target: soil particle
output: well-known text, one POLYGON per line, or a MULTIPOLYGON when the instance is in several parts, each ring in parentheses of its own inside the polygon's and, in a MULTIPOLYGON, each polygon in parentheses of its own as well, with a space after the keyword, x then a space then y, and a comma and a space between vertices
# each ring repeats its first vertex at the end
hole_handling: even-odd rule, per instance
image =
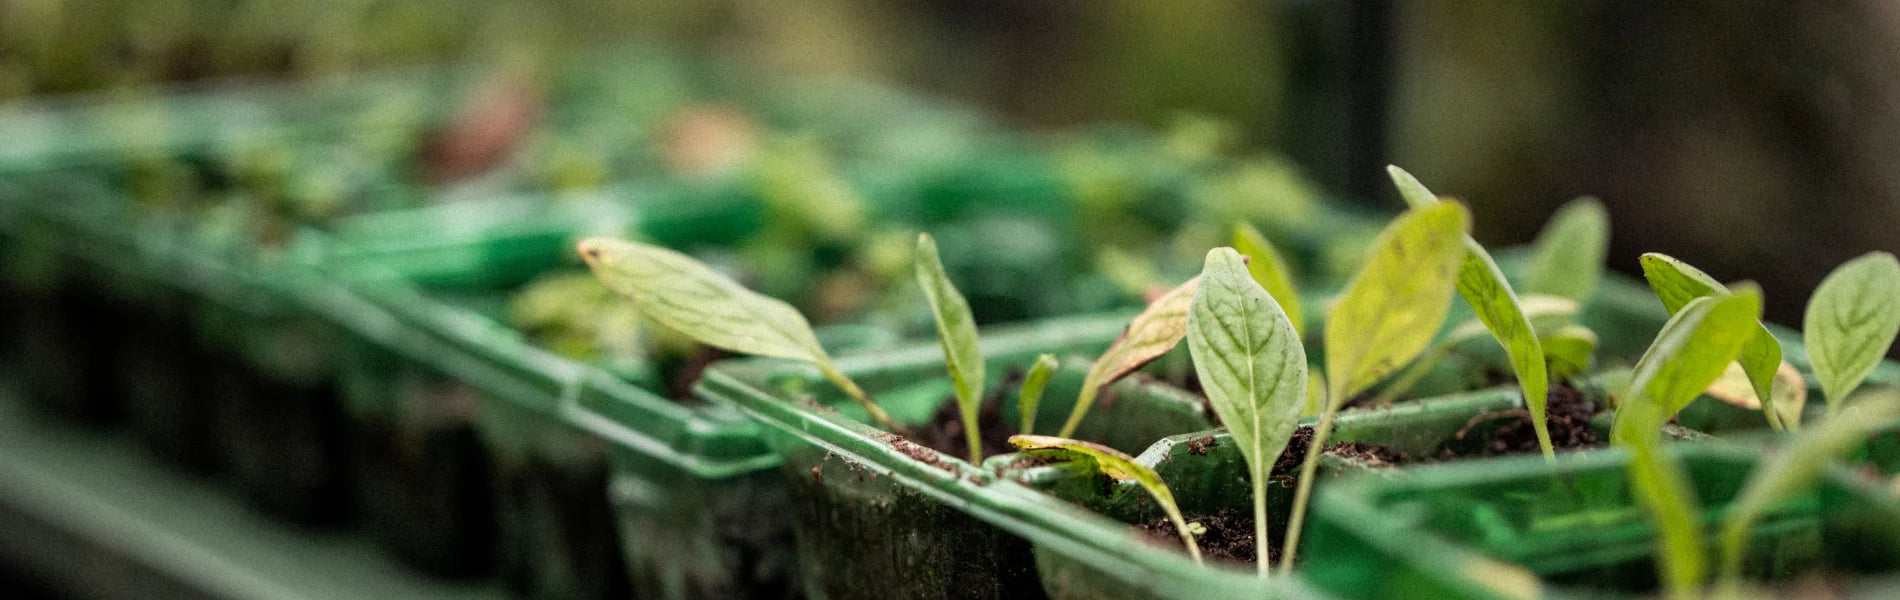
POLYGON ((880 440, 889 444, 899 452, 918 462, 954 473, 956 469, 943 456, 928 448, 921 446, 895 434, 885 433, 879 436, 880 440))
POLYGON ((1210 435, 1188 441, 1186 444, 1189 452, 1196 455, 1204 456, 1208 454, 1209 448, 1218 446, 1218 441, 1214 436, 1210 435))
MULTIPOLYGON (((1414 457, 1379 445, 1355 441, 1338 441, 1327 444, 1327 453, 1339 457, 1356 459, 1376 467, 1400 465, 1416 461, 1414 457)), ((1273 465, 1270 477, 1275 483, 1291 487, 1296 485, 1298 476, 1312 439, 1313 429, 1304 427, 1295 430, 1286 448, 1273 465)))
MULTIPOLYGON (((985 395, 979 408, 977 419, 983 456, 987 457, 1015 452, 1016 448, 1008 441, 1010 436, 1018 432, 1017 424, 1005 422, 1002 416, 1003 397, 1007 391, 1017 386, 1023 373, 1019 370, 1013 370, 985 395)), ((967 458, 969 450, 965 434, 965 425, 954 397, 947 397, 938 407, 931 419, 910 437, 920 444, 948 455, 967 458)))
POLYGON ((814 466, 811 470, 811 474, 816 484, 823 485, 824 481, 824 477, 820 467, 814 466))
POLYGON ((1059 456, 1052 454, 1024 453, 1017 456, 1019 457, 1009 465, 1010 469, 1018 470, 1039 467, 1063 462, 1059 456))
MULTIPOLYGON (((1211 515, 1189 515, 1185 520, 1190 523, 1190 529, 1196 522, 1205 530, 1195 538, 1204 558, 1246 565, 1256 565, 1257 549, 1254 522, 1252 515, 1236 511, 1223 509, 1211 515)), ((1171 547, 1181 547, 1182 542, 1172 522, 1164 516, 1136 527, 1150 542, 1171 547)), ((1279 552, 1277 547, 1269 547, 1269 561, 1277 562, 1279 552)))
MULTIPOLYGON (((1589 421, 1601 409, 1596 403, 1587 399, 1581 391, 1569 385, 1559 385, 1551 388, 1546 411, 1546 419, 1553 447, 1558 450, 1603 446, 1604 442, 1590 426, 1589 421)), ((1479 415, 1458 432, 1456 438, 1461 440, 1474 433, 1481 426, 1503 420, 1485 439, 1480 454, 1485 456, 1520 453, 1541 452, 1530 413, 1525 410, 1513 410, 1479 415)))

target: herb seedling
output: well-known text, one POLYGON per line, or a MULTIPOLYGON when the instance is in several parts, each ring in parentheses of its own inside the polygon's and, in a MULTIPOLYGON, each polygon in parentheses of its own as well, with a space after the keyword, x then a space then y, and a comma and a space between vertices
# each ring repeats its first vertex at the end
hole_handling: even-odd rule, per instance
POLYGON ((1270 295, 1281 308, 1292 325, 1296 336, 1304 337, 1304 311, 1294 283, 1292 274, 1281 254, 1258 229, 1244 222, 1235 223, 1232 239, 1232 248, 1247 259, 1247 271, 1255 282, 1270 295))
POLYGON ((966 300, 949 280, 940 259, 936 244, 929 234, 919 234, 914 261, 916 277, 932 310, 945 360, 962 421, 972 465, 981 463, 981 443, 978 418, 985 376, 985 369, 973 316, 966 300))
MULTIPOLYGON (((1555 456, 1546 421, 1548 378, 1544 353, 1537 335, 1515 292, 1487 251, 1467 234, 1462 238, 1465 254, 1457 275, 1456 288, 1459 294, 1473 310, 1477 318, 1493 335, 1505 349, 1515 372, 1541 448, 1547 459, 1555 456)), ((1408 204, 1415 208, 1436 205, 1440 200, 1410 174, 1395 166, 1388 166, 1388 172, 1408 204)))
POLYGON ((1323 338, 1327 355, 1326 390, 1314 436, 1303 463, 1288 525, 1282 571, 1290 571, 1296 553, 1302 524, 1316 470, 1336 415, 1351 395, 1367 389, 1422 352, 1446 317, 1466 250, 1462 243, 1470 220, 1466 208, 1453 202, 1416 207, 1401 215, 1380 234, 1363 269, 1352 279, 1329 312, 1323 338))
POLYGON ((1600 201, 1592 197, 1580 197, 1566 204, 1555 213, 1533 243, 1525 275, 1524 292, 1567 298, 1580 304, 1587 303, 1601 277, 1610 236, 1608 213, 1600 201))
POLYGON ((1252 487, 1259 576, 1266 578, 1269 572, 1266 502, 1266 484, 1273 466, 1291 438, 1308 394, 1306 354, 1291 320, 1273 296, 1253 279, 1241 255, 1231 248, 1216 248, 1207 255, 1199 289, 1195 294, 1188 317, 1187 339, 1194 363, 1209 402, 1235 440, 1248 467, 1252 487))
POLYGON ((1830 417, 1835 414, 1846 399, 1862 384, 1891 346, 1900 328, 1900 262, 1890 253, 1872 252, 1840 265, 1822 281, 1809 301, 1804 318, 1804 340, 1807 345, 1813 371, 1822 386, 1830 417))
POLYGON ((898 426, 860 387, 841 372, 817 340, 809 322, 796 309, 783 302, 752 291, 686 255, 662 247, 609 238, 590 238, 579 243, 578 251, 602 283, 625 298, 655 322, 714 347, 742 354, 806 361, 866 410, 870 417, 887 430, 898 431, 898 426))
POLYGON ((1025 375, 1018 396, 1020 419, 1019 433, 1033 434, 1040 400, 1051 376, 1059 365, 1056 358, 1049 354, 1041 354, 1034 362, 1025 375))
MULTIPOLYGON (((1689 301, 1699 297, 1730 294, 1730 290, 1702 271, 1681 261, 1659 253, 1646 253, 1640 259, 1646 280, 1671 315, 1678 313, 1689 301)), ((1777 430, 1784 428, 1779 411, 1773 407, 1773 382, 1782 358, 1782 350, 1779 343, 1766 328, 1758 323, 1754 335, 1743 348, 1737 360, 1746 372, 1770 426, 1777 430)))
POLYGON ((1010 437, 1010 442, 1019 448, 1038 453, 1051 454, 1072 460, 1079 459, 1090 462, 1105 475, 1120 481, 1133 481, 1153 497, 1173 524, 1193 560, 1198 564, 1203 561, 1194 532, 1186 522, 1169 488, 1157 473, 1124 453, 1099 444, 1056 437, 1029 435, 1015 435, 1010 437))
POLYGON ((1179 343, 1186 334, 1188 309, 1199 283, 1199 277, 1188 281, 1162 295, 1132 320, 1126 329, 1094 363, 1086 374, 1076 404, 1057 437, 1071 437, 1103 387, 1165 354, 1179 343))
POLYGON ((1670 320, 1632 371, 1630 382, 1615 413, 1611 442, 1632 452, 1628 475, 1634 496, 1656 522, 1659 576, 1670 598, 1694 598, 1705 576, 1706 566, 1694 494, 1680 466, 1663 453, 1661 427, 1670 417, 1693 400, 1718 377, 1755 333, 1762 303, 1758 292, 1750 288, 1737 293, 1700 297, 1687 302, 1670 320))

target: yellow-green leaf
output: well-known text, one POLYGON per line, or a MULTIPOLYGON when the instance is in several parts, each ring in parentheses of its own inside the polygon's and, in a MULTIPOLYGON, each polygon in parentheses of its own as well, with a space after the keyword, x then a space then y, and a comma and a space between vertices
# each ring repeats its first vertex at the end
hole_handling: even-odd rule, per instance
POLYGON ((1235 223, 1232 242, 1234 250, 1249 258, 1247 266, 1251 277, 1275 299, 1292 323, 1297 334, 1304 335, 1304 313, 1292 275, 1283 257, 1258 229, 1245 222, 1235 223))
POLYGON ((1038 356, 1025 376, 1018 395, 1021 418, 1020 433, 1033 433, 1040 400, 1050 378, 1059 365, 1057 360, 1053 355, 1043 354, 1038 356))
MULTIPOLYGON (((1807 383, 1801 373, 1792 365, 1784 361, 1778 369, 1772 393, 1774 397, 1771 404, 1777 412, 1781 426, 1790 431, 1800 427, 1802 412, 1807 399, 1807 383)), ((1763 410, 1762 404, 1756 396, 1748 375, 1739 363, 1731 362, 1720 377, 1705 390, 1706 395, 1734 406, 1748 410, 1763 410)))
POLYGON ((1663 423, 1707 388, 1736 356, 1745 342, 1753 335, 1761 309, 1760 295, 1752 289, 1735 294, 1701 297, 1690 301, 1669 320, 1632 371, 1631 379, 1615 414, 1611 438, 1616 444, 1660 443, 1660 429, 1663 423))
POLYGON ((1103 387, 1163 355, 1178 344, 1186 334, 1187 313, 1199 281, 1198 277, 1182 284, 1153 301, 1141 314, 1137 315, 1112 345, 1093 364, 1085 376, 1078 400, 1060 434, 1063 438, 1072 435, 1103 387))
MULTIPOLYGON (((1516 294, 1488 252, 1467 234, 1461 237, 1466 253, 1459 269, 1455 286, 1459 294, 1473 310, 1475 315, 1507 352, 1541 447, 1547 457, 1554 454, 1545 418, 1548 384, 1544 353, 1531 323, 1520 304, 1516 294)), ((1389 166, 1388 171, 1408 203, 1417 208, 1439 204, 1437 198, 1410 174, 1395 166, 1389 166)))
POLYGON ((1900 262, 1887 252, 1872 252, 1842 264, 1825 278, 1810 299, 1804 319, 1804 337, 1813 371, 1821 384, 1830 415, 1862 384, 1891 346, 1900 330, 1900 262))
POLYGON ((978 410, 981 404, 985 373, 975 322, 966 300, 949 279, 942 264, 936 244, 929 234, 919 234, 914 261, 915 275, 933 312, 940 342, 962 420, 972 465, 981 461, 981 440, 978 424, 978 410))
POLYGON ((1540 343, 1543 347, 1549 367, 1548 372, 1553 379, 1567 379, 1577 377, 1589 369, 1598 339, 1592 330, 1578 325, 1570 325, 1558 329, 1540 337, 1540 343))
MULTIPOLYGON (((1693 298, 1732 293, 1729 289, 1700 270, 1681 261, 1660 253, 1646 253, 1640 259, 1645 278, 1672 316, 1693 298)), ((1757 323, 1755 335, 1743 346, 1738 360, 1747 373, 1757 397, 1768 409, 1764 411, 1768 416, 1771 426, 1781 428, 1778 416, 1780 411, 1773 408, 1773 380, 1782 358, 1782 347, 1765 326, 1757 323)))
POLYGON ((1526 292, 1565 297, 1581 303, 1588 301, 1601 275, 1610 238, 1610 228, 1607 210, 1596 198, 1586 196, 1575 199, 1558 210, 1533 243, 1524 286, 1526 292))
POLYGON ((1019 434, 1008 438, 1012 444, 1027 451, 1052 454, 1070 460, 1081 459, 1090 462, 1105 475, 1117 480, 1134 482, 1150 494, 1167 515, 1182 539, 1185 547, 1197 564, 1202 560, 1198 545, 1189 529, 1172 493, 1158 473, 1139 463, 1132 457, 1106 446, 1090 442, 1055 437, 1019 434))
POLYGON ((803 360, 816 366, 826 377, 864 407, 874 419, 887 428, 896 427, 885 413, 853 382, 840 373, 818 342, 807 320, 791 305, 752 291, 686 255, 661 247, 610 238, 590 238, 579 243, 578 250, 598 279, 610 289, 628 299, 651 320, 710 346, 741 354, 803 360))
POLYGON ((1467 210, 1453 202, 1408 210, 1380 234, 1364 267, 1345 288, 1328 315, 1324 335, 1327 359, 1328 404, 1335 407, 1353 394, 1362 391, 1418 355, 1427 346, 1447 315, 1465 249, 1462 243, 1469 221, 1467 210))
POLYGON ((1268 572, 1266 522, 1266 484, 1271 470, 1295 430, 1308 393, 1305 351, 1282 307, 1250 275, 1240 255, 1231 248, 1216 248, 1208 253, 1189 315, 1187 339, 1196 370, 1210 405, 1231 434, 1247 464, 1254 497, 1259 570, 1263 576, 1268 572))

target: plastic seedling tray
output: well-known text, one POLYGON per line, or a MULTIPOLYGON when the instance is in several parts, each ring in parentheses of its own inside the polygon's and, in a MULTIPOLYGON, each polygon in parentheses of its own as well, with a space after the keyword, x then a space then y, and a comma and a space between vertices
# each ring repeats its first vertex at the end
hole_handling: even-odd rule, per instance
MULTIPOLYGON (((1317 586, 1347 598, 1635 597, 1656 592, 1652 526, 1629 495, 1624 468, 1628 454, 1613 451, 1564 457, 1553 467, 1536 457, 1460 465, 1417 471, 1407 478, 1361 478, 1331 485, 1317 497, 1307 557, 1309 579, 1317 586)), ((1891 582, 1877 581, 1900 572, 1900 508, 1884 491, 1867 485, 1846 472, 1834 471, 1817 490, 1797 497, 1764 520, 1749 548, 1745 570, 1756 580, 1782 586, 1801 575, 1824 571, 1849 588, 1884 598, 1894 592, 1891 582)), ((1717 445, 1673 445, 1671 450, 1682 462, 1703 505, 1705 530, 1720 520, 1759 457, 1754 449, 1717 445)))
MULTIPOLYGON (((993 472, 860 423, 862 410, 842 398, 809 367, 784 361, 748 360, 719 363, 701 380, 699 391, 704 397, 738 406, 772 428, 767 441, 785 458, 780 473, 788 491, 806 595, 815 599, 963 596, 978 598, 1041 597, 1026 535, 1048 533, 1023 522, 1024 505, 992 498, 993 472)), ((1085 419, 1077 435, 1128 451, 1139 450, 1161 436, 1208 427, 1204 405, 1190 395, 1153 384, 1126 381, 1111 388, 1085 419)), ((913 426, 926 422, 951 393, 939 347, 933 343, 839 360, 841 368, 875 397, 901 423, 913 426)), ((1090 355, 1107 346, 1127 321, 1121 316, 1053 320, 990 332, 982 342, 994 386, 1010 368, 1024 366, 1039 353, 1090 355)), ((1048 434, 1061 426, 1082 373, 1073 364, 1053 379, 1038 418, 1038 430, 1048 434)), ((1013 419, 1010 398, 1004 398, 1005 419, 1013 419)))

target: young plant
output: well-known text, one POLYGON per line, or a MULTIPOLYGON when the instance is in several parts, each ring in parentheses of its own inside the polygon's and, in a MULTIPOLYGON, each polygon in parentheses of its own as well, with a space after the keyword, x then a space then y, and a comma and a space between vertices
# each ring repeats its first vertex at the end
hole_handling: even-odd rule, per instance
POLYGON ((1756 468, 1733 503, 1732 508, 1722 525, 1719 540, 1719 570, 1718 589, 1726 591, 1726 597, 1735 597, 1741 586, 1741 570, 1745 548, 1754 527, 1769 511, 1789 498, 1817 485, 1829 465, 1840 456, 1868 439, 1878 427, 1900 414, 1900 406, 1890 400, 1878 403, 1859 403, 1849 408, 1838 418, 1830 418, 1820 425, 1803 432, 1756 468))
POLYGON ((610 238, 590 238, 579 243, 579 253, 602 283, 628 300, 652 320, 713 347, 737 353, 805 361, 865 409, 872 419, 887 430, 898 431, 898 425, 854 382, 843 374, 819 343, 808 321, 792 306, 750 290, 692 258, 667 248, 610 238))
POLYGON ((1656 523, 1659 579, 1663 581, 1669 598, 1695 598, 1707 574, 1696 500, 1685 473, 1662 451, 1661 427, 1670 417, 1697 397, 1736 358, 1757 328, 1761 306, 1760 294, 1751 288, 1738 293, 1695 298, 1684 305, 1667 323, 1631 373, 1631 379, 1614 416, 1611 442, 1632 452, 1628 475, 1634 496, 1656 523))
POLYGON ((1319 419, 1301 469, 1282 555, 1282 571, 1290 571, 1297 550, 1302 524, 1316 471, 1336 414, 1352 395, 1368 388, 1423 352, 1446 317, 1466 251, 1462 241, 1468 229, 1469 217, 1465 207, 1454 203, 1439 203, 1410 209, 1387 227, 1375 241, 1366 264, 1346 287, 1327 316, 1324 338, 1327 360, 1325 379, 1327 384, 1319 419))
POLYGON ((1103 387, 1165 354, 1179 343, 1186 334, 1188 310, 1200 280, 1195 277, 1162 295, 1132 320, 1126 329, 1094 363, 1086 374, 1076 404, 1057 437, 1071 437, 1103 387))
POLYGON ((1057 360, 1052 354, 1041 354, 1034 362, 1024 377, 1018 396, 1020 419, 1019 433, 1033 434, 1040 400, 1050 378, 1059 365, 1057 360))
POLYGON ((1304 311, 1294 283, 1294 278, 1283 257, 1258 229, 1245 222, 1237 222, 1234 227, 1232 246, 1235 251, 1247 258, 1247 270, 1254 281, 1269 294, 1282 309, 1293 326, 1296 336, 1304 337, 1304 311))
POLYGON ((1258 570, 1263 579, 1270 573, 1265 487, 1273 466, 1291 438, 1308 395, 1307 366, 1304 348, 1290 318, 1277 301, 1249 275, 1247 262, 1232 248, 1216 248, 1207 254, 1200 284, 1189 311, 1187 339, 1197 372, 1209 403, 1237 443, 1248 468, 1253 494, 1258 570))
MULTIPOLYGON (((1640 259, 1645 278, 1665 307, 1673 316, 1692 300, 1700 297, 1729 294, 1730 290, 1702 271, 1671 257, 1657 253, 1646 253, 1640 259)), ((1779 430, 1784 428, 1779 411, 1773 407, 1773 381, 1782 359, 1782 350, 1779 343, 1765 327, 1758 323, 1754 335, 1743 348, 1737 360, 1746 372, 1771 428, 1779 430)))
MULTIPOLYGON (((1545 360, 1547 367, 1560 360, 1581 361, 1587 364, 1595 345, 1596 337, 1588 329, 1571 323, 1579 313, 1579 306, 1570 299, 1539 295, 1523 297, 1521 304, 1523 313, 1538 336, 1539 345, 1543 346, 1546 339, 1556 339, 1561 343, 1566 343, 1566 356, 1553 358, 1549 350, 1545 348, 1545 360)), ((1383 386, 1371 403, 1376 406, 1387 406, 1410 391, 1432 371, 1433 367, 1463 344, 1490 335, 1482 321, 1474 317, 1454 327, 1390 382, 1383 386)))
POLYGON ((1823 280, 1810 299, 1804 318, 1804 338, 1814 374, 1819 379, 1827 404, 1827 411, 1831 418, 1848 397, 1862 384, 1891 346, 1900 330, 1900 281, 1900 262, 1890 253, 1872 252, 1839 266, 1823 280))
POLYGON ((917 242, 914 264, 916 277, 932 310, 940 342, 961 418, 972 464, 980 464, 982 451, 978 419, 985 377, 985 368, 973 316, 966 300, 950 281, 941 262, 936 244, 929 234, 920 234, 917 242))
POLYGON ((1599 200, 1592 197, 1580 197, 1566 204, 1555 213, 1533 243, 1525 274, 1524 292, 1567 298, 1580 304, 1587 303, 1601 277, 1610 236, 1608 213, 1599 200))
POLYGON ((1171 521, 1193 560, 1199 565, 1203 560, 1196 541, 1169 488, 1156 472, 1136 462, 1134 458, 1111 448, 1095 443, 1039 435, 1013 435, 1009 441, 1016 446, 1030 452, 1054 455, 1072 460, 1081 459, 1091 463, 1104 474, 1119 481, 1133 481, 1149 493, 1171 521))
MULTIPOLYGON (((1526 316, 1515 292, 1487 251, 1467 234, 1462 238, 1465 254, 1457 275, 1456 288, 1459 294, 1473 310, 1476 316, 1505 349, 1518 380, 1540 446, 1546 458, 1555 458, 1546 420, 1548 378, 1544 352, 1531 322, 1526 316)), ((1388 172, 1408 204, 1415 208, 1438 205, 1439 199, 1408 173, 1395 166, 1388 166, 1388 172)))

